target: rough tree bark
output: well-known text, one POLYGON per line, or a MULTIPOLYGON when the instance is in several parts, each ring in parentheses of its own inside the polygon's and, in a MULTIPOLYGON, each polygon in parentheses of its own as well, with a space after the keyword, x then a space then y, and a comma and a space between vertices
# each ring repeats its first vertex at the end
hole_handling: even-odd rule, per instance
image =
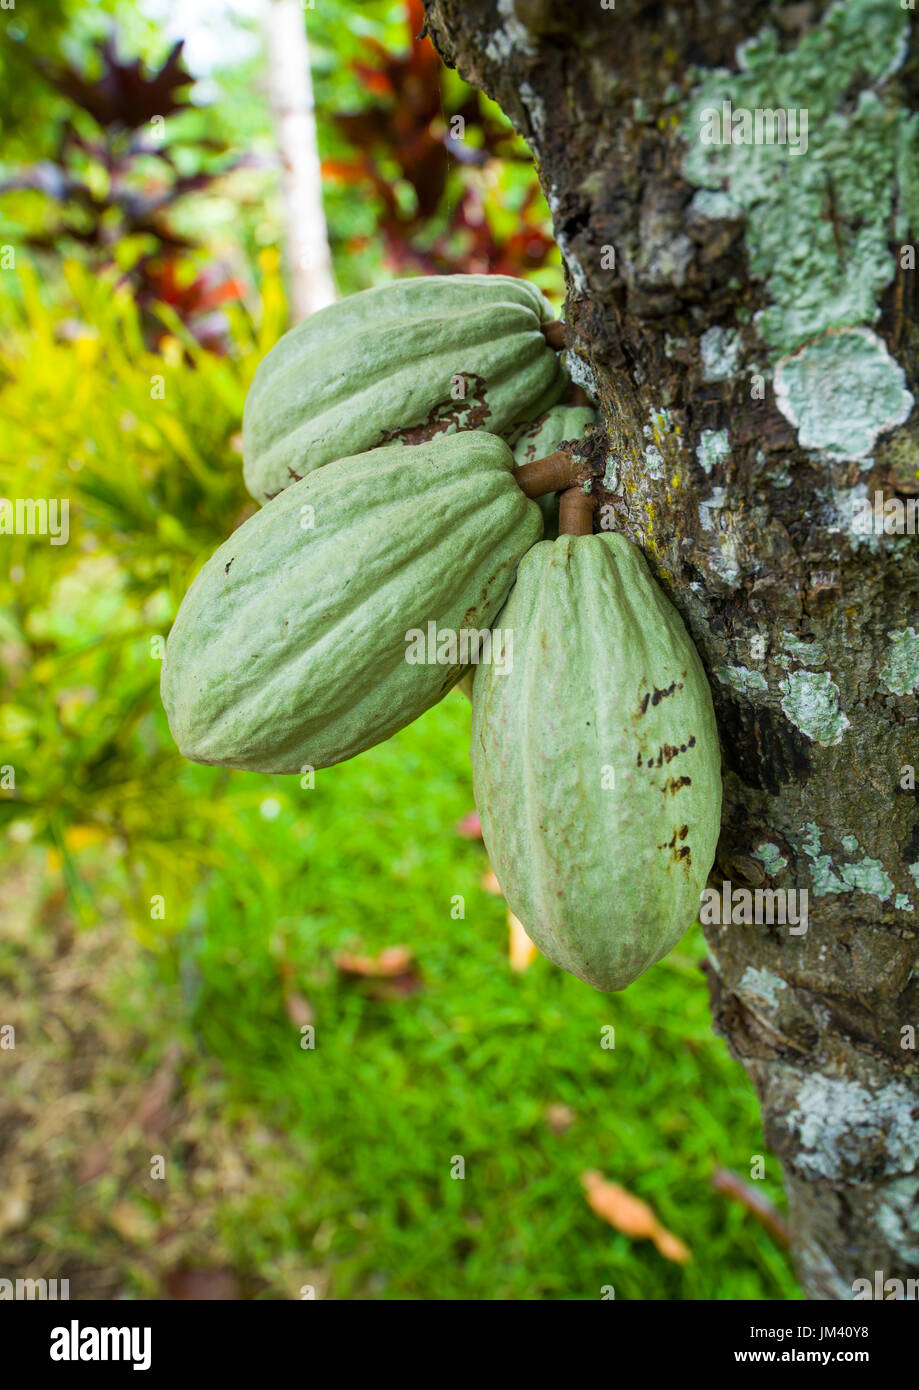
POLYGON ((427 29, 446 63, 497 100, 532 146, 567 268, 567 342, 575 374, 602 406, 609 444, 598 515, 637 542, 690 628, 710 675, 723 745, 725 802, 715 887, 808 890, 807 932, 786 925, 709 925, 709 980, 715 1026, 744 1066, 760 1097, 767 1139, 784 1166, 799 1277, 811 1298, 852 1299, 854 1280, 919 1276, 919 1112, 917 938, 919 923, 919 820, 914 769, 919 759, 919 535, 864 530, 864 500, 881 493, 908 528, 919 482, 919 118, 919 43, 912 0, 784 4, 686 0, 678 5, 566 0, 426 0, 427 29), (785 110, 786 144, 716 144, 718 125, 744 139, 744 115, 785 110))

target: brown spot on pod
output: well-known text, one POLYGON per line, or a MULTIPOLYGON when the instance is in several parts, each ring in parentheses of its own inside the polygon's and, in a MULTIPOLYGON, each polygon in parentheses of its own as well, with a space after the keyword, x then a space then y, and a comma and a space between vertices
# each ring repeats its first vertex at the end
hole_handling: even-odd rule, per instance
POLYGON ((446 398, 431 409, 426 420, 415 426, 403 429, 381 431, 380 444, 397 443, 412 445, 428 442, 438 435, 455 428, 459 430, 484 428, 492 412, 485 397, 486 383, 484 378, 473 373, 464 372, 456 374, 465 382, 465 394, 458 399, 446 398))
POLYGON ((692 779, 685 775, 678 778, 669 778, 666 784, 661 789, 665 794, 670 791, 671 795, 683 787, 692 785, 692 779))
MULTIPOLYGON (((673 681, 667 688, 659 689, 655 688, 651 697, 652 706, 656 707, 663 699, 673 694, 675 690, 684 688, 682 682, 673 681)), ((645 700, 645 708, 647 705, 647 701, 648 697, 646 695, 645 700)))

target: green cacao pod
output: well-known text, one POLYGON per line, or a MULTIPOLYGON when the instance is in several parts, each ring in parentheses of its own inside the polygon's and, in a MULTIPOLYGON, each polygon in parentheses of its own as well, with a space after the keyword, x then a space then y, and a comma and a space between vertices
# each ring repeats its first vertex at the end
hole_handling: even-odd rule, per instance
POLYGON ((476 802, 493 868, 510 907, 540 950, 558 965, 601 990, 621 990, 668 952, 694 920, 715 852, 720 826, 721 783, 719 746, 709 685, 697 653, 679 616, 651 576, 641 552, 623 537, 606 533, 539 543, 523 558, 512 594, 495 624, 514 643, 511 671, 481 665, 474 680, 471 750, 476 802))
POLYGON ((442 437, 409 451, 393 445, 333 463, 291 487, 238 528, 205 564, 183 600, 167 643, 161 690, 172 733, 183 755, 195 761, 267 772, 294 773, 343 761, 391 735, 440 699, 470 663, 461 633, 488 629, 508 594, 520 558, 541 536, 541 515, 512 479, 513 453, 498 437, 480 431, 442 437), (423 641, 447 634, 428 659, 410 663, 409 635, 420 630, 423 641))
POLYGON ((443 433, 479 428, 503 436, 547 409, 565 390, 568 378, 557 354, 547 344, 539 325, 555 317, 550 304, 530 282, 499 275, 458 275, 409 278, 364 291, 322 309, 287 333, 259 364, 246 401, 243 424, 244 477, 251 495, 262 503, 328 462, 392 442, 418 444, 443 433))
MULTIPOLYGON (((521 465, 546 457, 556 451, 563 442, 577 441, 583 438, 588 428, 598 420, 597 412, 593 408, 558 404, 544 414, 523 427, 513 443, 515 463, 521 465)), ((543 514, 545 538, 552 539, 558 536, 559 506, 557 494, 550 494, 537 500, 543 514)))

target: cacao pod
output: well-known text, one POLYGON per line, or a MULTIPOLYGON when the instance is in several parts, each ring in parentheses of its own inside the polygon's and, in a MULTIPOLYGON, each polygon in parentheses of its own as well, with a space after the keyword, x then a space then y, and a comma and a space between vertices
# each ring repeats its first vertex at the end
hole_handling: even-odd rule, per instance
MULTIPOLYGON (((591 407, 557 404, 544 414, 523 427, 516 437, 513 447, 516 465, 521 465, 546 457, 556 451, 563 442, 577 441, 583 438, 588 428, 598 420, 597 412, 591 407)), ((547 539, 554 539, 558 534, 559 503, 557 495, 552 494, 536 499, 543 514, 544 534, 547 539)))
POLYGON ((508 594, 520 558, 541 535, 541 513, 513 481, 513 454, 501 439, 481 431, 442 437, 411 450, 390 446, 332 463, 290 488, 243 524, 205 564, 183 600, 167 644, 161 689, 172 733, 183 755, 195 761, 268 772, 294 773, 343 761, 389 736, 444 696, 470 662, 461 645, 450 647, 449 634, 488 629, 508 594), (429 622, 448 637, 431 662, 409 663, 407 633, 418 629, 426 638, 429 622))
POLYGON ((539 325, 554 318, 552 307, 533 284, 499 274, 415 277, 366 290, 322 309, 288 332, 259 364, 246 400, 243 424, 244 477, 251 495, 263 503, 325 463, 392 442, 413 444, 460 430, 481 428, 502 436, 546 410, 565 390, 568 378, 557 354, 547 344, 539 325))
POLYGON ((694 921, 719 837, 721 793, 719 746, 710 691, 701 662, 680 618, 650 574, 641 552, 623 537, 607 533, 541 542, 526 554, 496 627, 513 637, 513 663, 509 674, 484 664, 475 672, 471 751, 476 802, 493 868, 511 909, 539 949, 555 963, 601 990, 621 990, 662 957, 694 921))

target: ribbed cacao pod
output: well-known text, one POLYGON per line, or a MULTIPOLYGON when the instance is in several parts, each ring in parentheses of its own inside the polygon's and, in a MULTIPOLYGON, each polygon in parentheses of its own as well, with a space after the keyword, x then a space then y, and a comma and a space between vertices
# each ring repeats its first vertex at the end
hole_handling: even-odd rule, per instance
POLYGON ((511 909, 539 949, 555 963, 600 990, 621 990, 661 958, 693 922, 715 853, 720 823, 721 786, 719 744, 708 682, 697 653, 678 614, 652 578, 640 550, 620 535, 602 534, 545 541, 531 549, 520 564, 514 589, 495 625, 513 641, 512 670, 502 675, 497 666, 480 666, 474 679, 471 752, 476 803, 493 868, 511 909))
POLYGON ((331 463, 290 488, 243 524, 206 563, 183 600, 167 644, 161 689, 172 733, 182 753, 193 761, 268 772, 293 773, 341 762, 389 736, 444 696, 470 663, 461 644, 452 650, 443 634, 488 630, 510 590, 519 559, 541 536, 541 513, 513 481, 513 453, 498 437, 479 431, 441 437, 408 451, 397 444, 331 463), (431 622, 443 639, 432 662, 411 665, 407 659, 409 630, 427 635, 431 622))
POLYGON ((243 425, 244 477, 251 495, 262 503, 328 462, 392 442, 423 443, 441 434, 480 428, 504 437, 553 405, 567 386, 567 374, 539 327, 555 317, 550 304, 531 283, 499 274, 413 277, 363 291, 321 310, 288 332, 259 364, 246 401, 243 425))

